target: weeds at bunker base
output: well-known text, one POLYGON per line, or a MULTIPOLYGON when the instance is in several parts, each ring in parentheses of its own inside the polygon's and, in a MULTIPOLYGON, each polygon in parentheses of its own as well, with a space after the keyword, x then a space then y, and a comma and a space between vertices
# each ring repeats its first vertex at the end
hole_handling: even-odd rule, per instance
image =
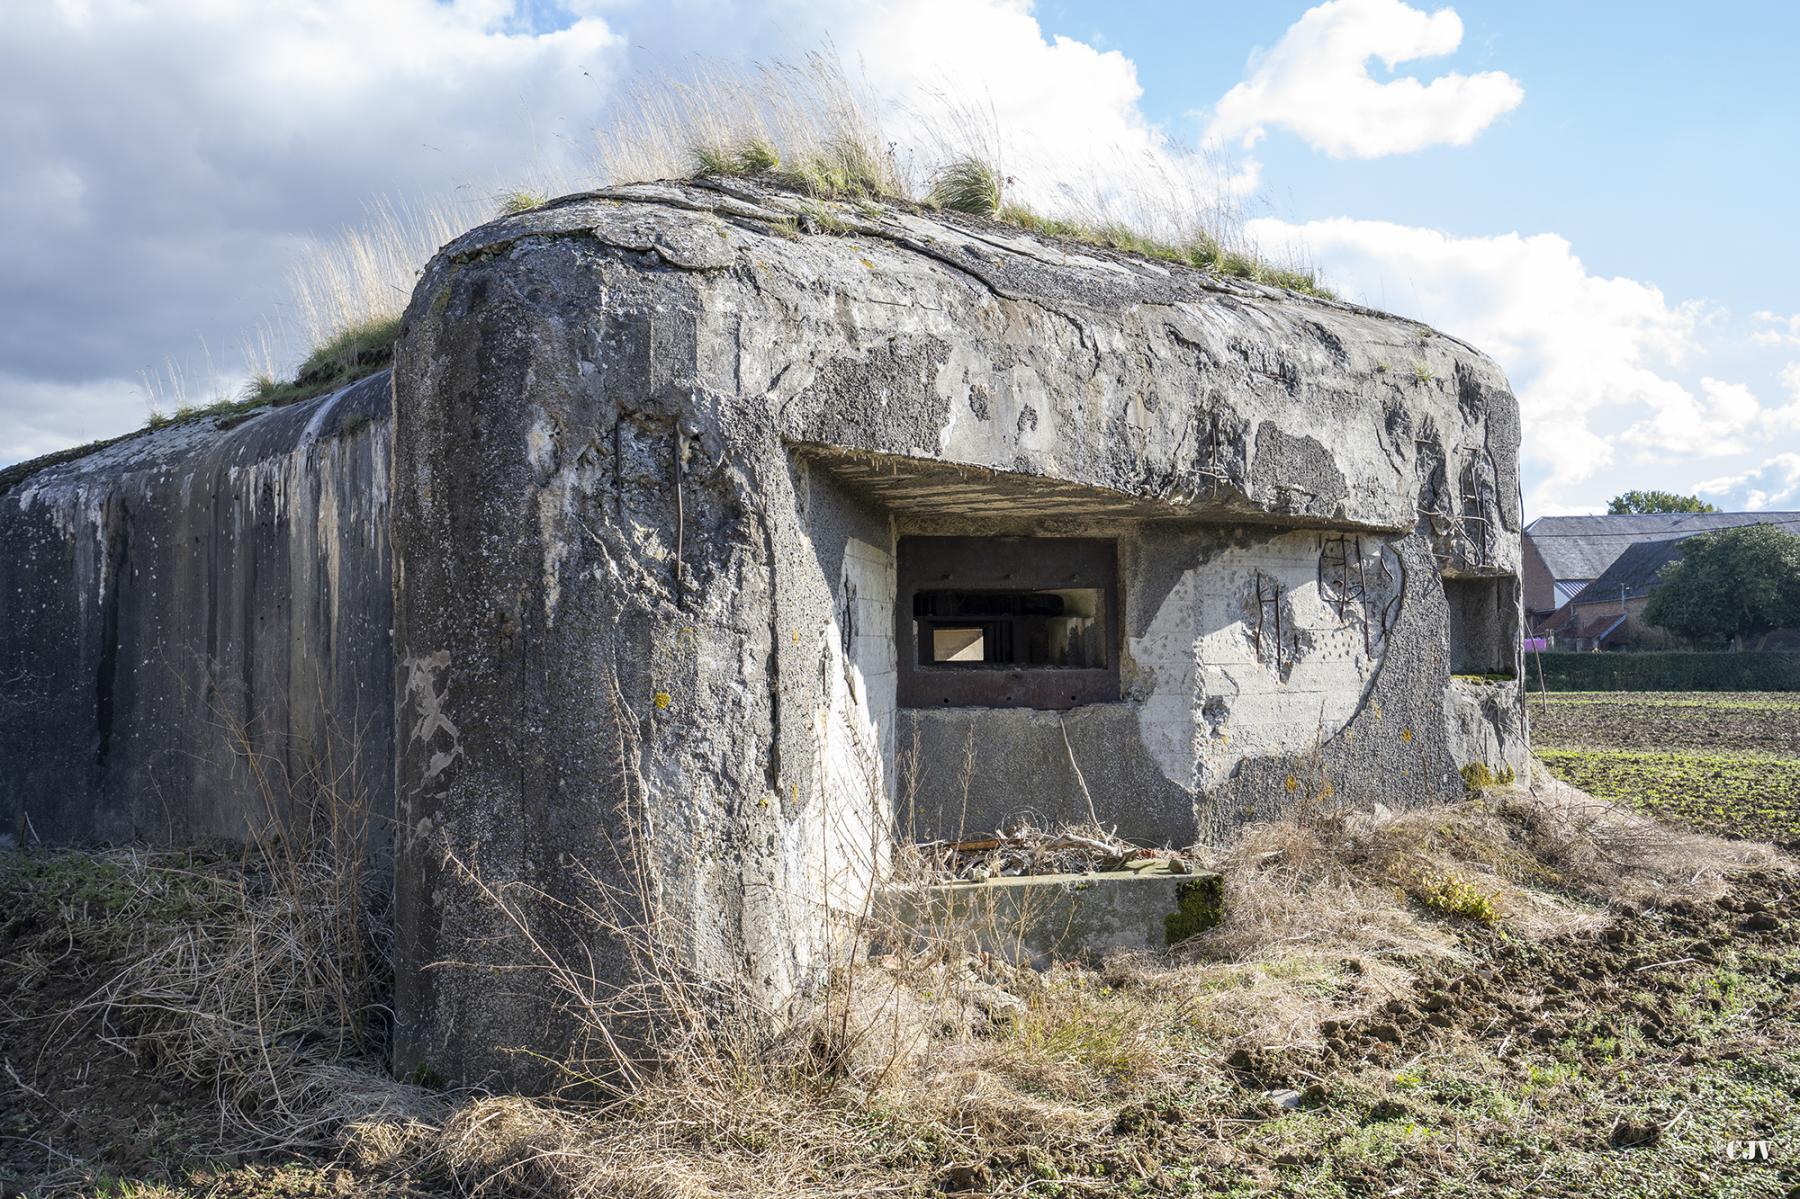
MULTIPOLYGON (((143 1043, 134 991, 100 985, 120 972, 165 994, 173 958, 134 959, 130 946, 179 943, 196 895, 212 927, 283 930, 282 908, 263 906, 264 850, 222 856, 0 852, 0 892, 12 917, 0 925, 0 1050, 29 1086, 7 1110, 0 1176, 34 1194, 108 1194, 102 1174, 135 1181, 158 1199, 297 1193, 462 1196, 509 1191, 726 1197, 945 1192, 975 1174, 991 1191, 1040 1190, 1078 1180, 1084 1192, 1310 1196, 1441 1183, 1451 1192, 1550 1188, 1559 1195, 1783 1193, 1775 1170, 1792 1135, 1800 1062, 1793 990, 1795 874, 1763 848, 1686 835, 1551 785, 1400 815, 1295 816, 1251 827, 1223 860, 1223 920, 1170 961, 1124 956, 1095 969, 1063 964, 1038 973, 934 945, 921 954, 851 961, 823 1004, 757 1055, 716 1039, 713 1057, 681 1057, 608 1106, 438 1091, 389 1081, 377 1063, 333 1055, 360 1036, 324 1023, 281 1045, 273 1061, 197 1082, 177 1073, 184 1058, 120 1052, 143 1043), (1486 878, 1501 906, 1503 935, 1398 898, 1392 880, 1423 856, 1434 872, 1486 878), (213 1103, 254 1114, 266 1143, 296 1145, 285 1122, 298 1119, 321 1147, 224 1160, 213 1103), (118 1037, 91 1037, 59 1016, 68 996, 89 994, 118 1037), (1724 1156, 1764 1141, 1772 1161, 1724 1156), (282 1102, 244 1101, 273 1081, 282 1102)), ((212 995, 247 993, 229 986, 199 990, 200 1003, 154 1019, 161 1035, 216 1035, 212 995)), ((261 976, 278 985, 300 956, 261 976)))

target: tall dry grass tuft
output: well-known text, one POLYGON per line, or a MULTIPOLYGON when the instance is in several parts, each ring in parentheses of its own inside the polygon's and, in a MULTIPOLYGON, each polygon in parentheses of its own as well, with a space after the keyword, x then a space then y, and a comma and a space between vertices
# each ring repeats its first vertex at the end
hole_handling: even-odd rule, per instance
POLYGON ((317 243, 298 261, 289 276, 298 335, 304 345, 317 349, 347 334, 394 322, 404 309, 425 263, 438 248, 493 213, 475 199, 445 199, 397 204, 384 196, 369 206, 365 220, 317 243))
MULTIPOLYGON (((195 365, 169 357, 160 368, 140 372, 151 428, 196 417, 227 415, 264 404, 292 402, 342 386, 389 365, 402 314, 423 267, 437 249, 495 211, 472 198, 400 203, 383 198, 370 205, 365 221, 313 241, 288 273, 290 303, 281 318, 263 317, 240 346, 244 382, 230 386, 203 343, 204 383, 196 383, 195 365)), ((519 202, 522 193, 501 202, 509 205, 519 202)))
POLYGON ((1003 213, 1004 179, 998 168, 978 157, 965 157, 947 163, 936 172, 929 197, 934 205, 948 210, 993 218, 1003 213))
MULTIPOLYGON (((1241 203, 1246 183, 1217 162, 1159 136, 1133 151, 1121 150, 1071 176, 1066 164, 1023 161, 1013 173, 1001 169, 1003 137, 992 110, 938 93, 926 110, 906 113, 910 142, 898 141, 882 128, 882 103, 828 46, 797 63, 773 61, 747 67, 699 60, 688 74, 647 78, 630 88, 595 134, 595 176, 603 184, 752 175, 816 198, 902 201, 988 218, 1028 231, 1324 296, 1315 271, 1292 252, 1272 262, 1244 238, 1241 203)), ((483 220, 533 209, 578 182, 536 167, 522 184, 424 201, 374 200, 363 222, 309 241, 290 273, 290 303, 282 318, 265 318, 243 343, 243 385, 229 386, 206 353, 205 375, 172 359, 142 375, 150 426, 314 396, 388 365, 400 315, 427 260, 440 247, 483 220)), ((842 232, 845 223, 821 211, 817 226, 842 232)))
POLYGON ((745 69, 718 62, 703 62, 686 78, 666 77, 635 85, 611 123, 597 133, 600 175, 611 183, 766 173, 817 196, 901 197, 909 192, 890 145, 883 139, 874 98, 843 67, 834 52, 810 53, 800 65, 772 61, 745 69))
POLYGON ((809 55, 800 66, 774 62, 743 69, 714 62, 701 62, 689 76, 659 78, 634 87, 611 124, 597 133, 599 173, 608 183, 753 175, 826 199, 892 199, 993 219, 1039 235, 1059 237, 1314 294, 1327 295, 1313 269, 1290 252, 1284 261, 1269 261, 1244 237, 1242 198, 1248 183, 1220 161, 1156 135, 1132 151, 1120 150, 1071 177, 1067 164, 1024 161, 1009 171, 1001 167, 1006 137, 991 109, 939 91, 921 108, 904 114, 910 140, 901 143, 883 130, 881 102, 827 50, 809 55))
POLYGON ((214 853, 125 849, 103 853, 93 867, 100 901, 65 911, 65 934, 84 960, 99 964, 98 984, 60 1018, 57 1036, 69 1045, 96 1036, 152 1072, 207 1086, 215 1095, 231 1145, 264 1149, 330 1145, 347 1119, 401 1115, 418 1106, 415 1093, 388 1080, 379 1068, 387 1036, 391 974, 387 894, 367 865, 371 837, 369 801, 354 785, 361 748, 356 737, 327 737, 293 777, 240 723, 227 732, 256 802, 241 849, 214 853))

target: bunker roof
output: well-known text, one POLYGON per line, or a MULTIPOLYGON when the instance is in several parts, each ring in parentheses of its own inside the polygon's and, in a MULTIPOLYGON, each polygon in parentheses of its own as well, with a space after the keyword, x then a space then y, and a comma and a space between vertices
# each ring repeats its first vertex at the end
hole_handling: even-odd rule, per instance
MULTIPOLYGON (((1459 507, 1491 530, 1518 530, 1517 405, 1501 370, 1476 349, 1419 323, 1343 301, 1020 229, 1006 223, 894 202, 817 200, 747 179, 636 184, 571 196, 488 223, 451 242, 426 269, 406 319, 409 330, 429 325, 443 305, 520 304, 517 314, 483 326, 491 338, 510 321, 521 330, 555 307, 559 329, 590 323, 571 299, 579 292, 604 329, 641 348, 664 390, 685 388, 756 422, 772 420, 779 438, 799 451, 834 454, 865 483, 942 467, 990 471, 1043 492, 1065 484, 1121 498, 1103 511, 1170 516, 1189 512, 1336 529, 1412 530, 1423 516, 1459 507), (653 336, 625 330, 660 322, 653 336)), ((923 477, 879 498, 895 506, 943 484, 923 477)))
MULTIPOLYGON (((443 300, 458 271, 539 289, 581 288, 579 263, 612 262, 607 306, 635 304, 664 324, 644 372, 729 394, 775 416, 787 444, 843 452, 838 468, 873 485, 904 470, 978 469, 1045 490, 1067 485, 1120 497, 1111 511, 1171 513, 1207 506, 1252 520, 1400 531, 1464 503, 1472 487, 1493 528, 1517 529, 1517 405, 1501 371, 1476 349, 1419 323, 1337 299, 1297 292, 973 217, 894 202, 817 200, 748 179, 637 184, 565 197, 468 231, 437 253, 414 296, 408 328, 443 300), (903 419, 888 399, 918 387, 930 403, 903 419)), ((77 460, 56 462, 45 478, 166 466, 225 438, 248 446, 268 412, 147 431, 77 460)), ((10 469, 4 490, 14 490, 49 461, 10 469)), ((356 409, 375 419, 386 398, 368 389, 356 409)), ((308 436, 309 419, 280 421, 287 437, 308 436)), ((901 489, 935 491, 942 482, 924 474, 901 489)))

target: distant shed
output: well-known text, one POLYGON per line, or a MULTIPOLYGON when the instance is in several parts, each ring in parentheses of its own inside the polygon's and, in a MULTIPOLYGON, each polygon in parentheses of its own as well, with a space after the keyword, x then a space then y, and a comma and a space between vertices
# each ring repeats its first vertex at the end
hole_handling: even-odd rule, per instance
POLYGON ((1548 516, 1534 520, 1524 528, 1522 573, 1525 611, 1534 628, 1542 628, 1545 617, 1576 598, 1585 587, 1599 579, 1632 546, 1651 541, 1677 541, 1696 534, 1752 524, 1772 524, 1800 533, 1800 512, 1693 513, 1548 516))

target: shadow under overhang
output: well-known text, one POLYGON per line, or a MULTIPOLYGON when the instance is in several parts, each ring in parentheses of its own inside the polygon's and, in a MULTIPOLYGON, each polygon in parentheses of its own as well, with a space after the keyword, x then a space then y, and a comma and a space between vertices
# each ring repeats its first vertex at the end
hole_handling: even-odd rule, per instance
POLYGON ((1035 473, 804 442, 789 442, 788 449, 797 458, 829 472, 842 486, 897 515, 1001 520, 1040 517, 1094 517, 1139 520, 1194 520, 1345 531, 1402 531, 1369 522, 1327 518, 1264 508, 1223 482, 1206 495, 1184 490, 1166 498, 1150 497, 1035 473))

